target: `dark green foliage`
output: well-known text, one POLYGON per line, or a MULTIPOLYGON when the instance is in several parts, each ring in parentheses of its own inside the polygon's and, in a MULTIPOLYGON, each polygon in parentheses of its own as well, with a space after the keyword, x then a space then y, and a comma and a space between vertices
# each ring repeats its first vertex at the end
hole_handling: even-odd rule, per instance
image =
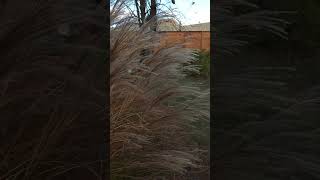
POLYGON ((210 75, 210 53, 209 51, 201 50, 195 50, 193 53, 193 59, 187 63, 184 64, 184 72, 188 75, 194 77, 199 77, 208 78, 210 75))

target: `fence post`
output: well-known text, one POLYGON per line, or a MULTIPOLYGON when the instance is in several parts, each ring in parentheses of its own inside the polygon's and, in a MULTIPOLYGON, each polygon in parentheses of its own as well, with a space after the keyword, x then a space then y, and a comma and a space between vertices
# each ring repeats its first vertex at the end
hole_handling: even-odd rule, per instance
POLYGON ((201 30, 200 34, 201 33, 200 46, 201 51, 203 48, 203 44, 202 46, 203 42, 203 32, 201 30))

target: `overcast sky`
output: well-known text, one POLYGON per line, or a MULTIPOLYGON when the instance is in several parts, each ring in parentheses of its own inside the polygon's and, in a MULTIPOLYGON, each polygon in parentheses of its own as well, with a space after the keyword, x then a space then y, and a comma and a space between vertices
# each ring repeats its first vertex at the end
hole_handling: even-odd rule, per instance
MULTIPOLYGON (((210 22, 210 0, 175 0, 175 4, 171 4, 171 0, 163 1, 165 2, 170 2, 166 5, 169 5, 170 7, 175 9, 175 11, 179 12, 177 15, 182 24, 183 25, 196 24, 201 23, 210 22)), ((134 3, 132 3, 128 6, 135 12, 135 7, 134 3)), ((128 1, 131 2, 135 2, 133 1, 128 1)))
POLYGON ((175 0, 175 5, 171 5, 172 7, 177 9, 182 14, 179 17, 183 25, 194 24, 201 23, 210 22, 210 0, 175 0), (193 3, 194 1, 194 5, 193 3))

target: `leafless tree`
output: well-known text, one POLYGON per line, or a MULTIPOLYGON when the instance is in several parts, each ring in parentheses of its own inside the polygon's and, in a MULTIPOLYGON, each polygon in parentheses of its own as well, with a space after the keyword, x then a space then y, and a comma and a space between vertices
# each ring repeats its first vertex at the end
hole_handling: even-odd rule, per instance
MULTIPOLYGON (((136 15, 138 19, 140 27, 141 26, 147 21, 154 19, 156 20, 157 15, 159 12, 159 5, 162 3, 156 0, 135 0, 136 12, 137 13, 136 15)), ((175 4, 175 0, 171 0, 171 4, 175 4)), ((155 30, 157 26, 153 26, 152 29, 155 30)))

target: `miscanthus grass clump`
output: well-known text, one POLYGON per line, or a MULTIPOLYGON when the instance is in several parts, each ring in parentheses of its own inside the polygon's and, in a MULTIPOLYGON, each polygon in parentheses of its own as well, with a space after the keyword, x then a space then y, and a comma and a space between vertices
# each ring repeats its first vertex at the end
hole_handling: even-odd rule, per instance
POLYGON ((110 87, 111 105, 110 134, 111 156, 111 173, 112 179, 153 179, 159 177, 172 179, 172 177, 184 176, 191 169, 196 169, 203 168, 204 164, 202 160, 203 155, 208 153, 199 147, 192 137, 195 136, 194 125, 196 121, 201 121, 208 118, 207 104, 201 101, 206 94, 200 94, 197 89, 179 86, 177 81, 184 76, 178 68, 182 63, 192 59, 192 52, 182 48, 178 45, 167 47, 158 47, 160 35, 155 32, 148 30, 152 20, 140 28, 136 28, 134 19, 122 17, 122 21, 118 21, 122 6, 121 2, 117 2, 111 12, 112 24, 110 46, 110 87), (121 23, 115 25, 116 21, 121 23), (146 51, 147 49, 148 53, 141 53, 146 51))

